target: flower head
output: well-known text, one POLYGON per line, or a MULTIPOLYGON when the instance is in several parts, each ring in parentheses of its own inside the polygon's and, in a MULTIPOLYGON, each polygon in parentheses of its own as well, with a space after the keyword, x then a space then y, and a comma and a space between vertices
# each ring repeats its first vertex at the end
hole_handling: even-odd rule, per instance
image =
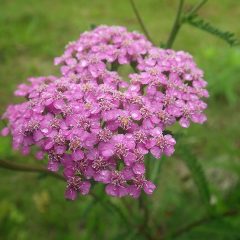
POLYGON ((39 160, 48 155, 48 170, 57 172, 61 167, 67 184, 65 195, 68 199, 75 200, 78 194, 88 194, 91 186, 90 181, 100 182, 106 185, 106 193, 112 196, 121 197, 129 195, 135 198, 141 194, 142 190, 147 194, 152 194, 156 186, 145 177, 146 170, 145 165, 145 155, 150 154, 159 159, 163 154, 169 156, 173 154, 176 141, 170 134, 165 134, 169 127, 177 122, 184 128, 189 127, 191 122, 202 123, 207 119, 203 113, 207 106, 201 98, 208 97, 202 70, 198 69, 190 54, 180 51, 166 50, 155 47, 141 34, 134 32, 129 32, 123 27, 99 26, 93 30, 82 34, 78 40, 67 45, 63 55, 55 59, 55 64, 60 66, 61 77, 50 76, 29 79, 29 84, 21 84, 15 92, 17 96, 25 97, 25 102, 9 106, 2 118, 8 119, 8 125, 1 132, 3 136, 11 134, 13 139, 13 148, 21 150, 23 154, 28 154, 33 146, 38 149, 36 156, 39 160), (125 64, 132 65, 136 73, 128 75, 130 82, 121 76, 117 70, 118 66, 125 64))

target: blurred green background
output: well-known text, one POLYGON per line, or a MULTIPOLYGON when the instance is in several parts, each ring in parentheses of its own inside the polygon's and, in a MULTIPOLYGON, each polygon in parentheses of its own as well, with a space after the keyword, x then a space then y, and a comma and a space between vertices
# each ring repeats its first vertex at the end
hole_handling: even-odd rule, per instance
MULTIPOLYGON (((129 1, 104 0, 50 0, 0 0, 0 115, 8 104, 17 101, 13 96, 13 92, 18 84, 26 81, 27 77, 55 74, 59 74, 57 68, 53 66, 53 58, 62 54, 64 47, 69 41, 77 39, 82 31, 89 30, 91 24, 124 25, 130 30, 141 30, 130 6, 129 1)), ((231 48, 223 41, 190 26, 184 25, 174 44, 173 49, 191 52, 200 68, 205 71, 205 78, 209 84, 208 89, 210 93, 209 106, 207 111, 208 122, 202 126, 193 125, 187 130, 182 130, 185 134, 184 141, 190 146, 202 165, 210 185, 211 195, 211 204, 217 212, 240 207, 240 51, 239 47, 231 48)), ((31 173, 23 173, 0 169, 0 240, 57 239, 57 240, 94 239, 144 239, 141 234, 137 235, 126 230, 119 220, 117 214, 104 208, 89 196, 81 197, 76 202, 69 202, 64 199, 65 184, 49 177, 31 173)), ((156 183, 158 187, 151 199, 150 207, 152 219, 158 226, 159 236, 164 232, 168 232, 193 221, 204 215, 205 209, 188 170, 181 160, 176 156, 165 161, 161 168, 160 175, 156 183)), ((178 2, 177 0, 135 0, 136 4, 151 35, 155 42, 165 42, 171 28, 178 2)), ((212 0, 199 11, 200 15, 222 29, 235 32, 240 39, 240 27, 239 23, 240 9, 240 2, 235 0, 212 0)), ((240 216, 233 216, 206 223, 175 239, 213 239, 217 240, 240 239, 240 216)), ((0 137, 0 158, 6 160, 13 159, 19 162, 31 162, 39 164, 29 157, 22 157, 19 153, 11 151, 11 139, 0 137)), ((126 204, 136 212, 137 201, 126 198, 126 204)), ((196 0, 186 0, 186 10, 198 1, 196 0)), ((100 187, 95 191, 103 191, 100 187)), ((119 200, 111 199, 114 203, 119 200)))

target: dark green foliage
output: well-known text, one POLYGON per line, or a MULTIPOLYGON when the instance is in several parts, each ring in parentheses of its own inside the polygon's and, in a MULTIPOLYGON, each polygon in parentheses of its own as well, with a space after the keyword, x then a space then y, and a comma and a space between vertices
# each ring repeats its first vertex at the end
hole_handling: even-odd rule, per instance
POLYGON ((186 164, 188 168, 191 173, 193 179, 199 192, 200 196, 202 199, 208 210, 210 211, 211 207, 210 206, 210 196, 208 182, 206 178, 205 174, 201 165, 198 161, 197 158, 187 146, 183 144, 179 144, 177 151, 177 152, 181 158, 186 164))

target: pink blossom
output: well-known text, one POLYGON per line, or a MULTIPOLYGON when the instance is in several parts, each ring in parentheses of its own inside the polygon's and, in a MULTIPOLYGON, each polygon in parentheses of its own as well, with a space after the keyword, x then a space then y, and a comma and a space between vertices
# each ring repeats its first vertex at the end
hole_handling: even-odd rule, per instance
POLYGON ((128 32, 126 28, 114 26, 100 26, 91 31, 84 32, 77 41, 69 43, 66 47, 63 55, 55 59, 55 64, 60 66, 61 77, 50 76, 46 77, 30 78, 27 84, 20 84, 14 95, 26 98, 22 103, 10 105, 2 117, 8 121, 7 125, 1 130, 1 136, 11 135, 13 140, 13 148, 21 151, 24 155, 29 154, 33 147, 37 159, 48 158, 47 168, 54 172, 62 170, 67 184, 65 195, 66 199, 75 200, 78 194, 86 195, 90 190, 90 182, 99 182, 106 186, 105 190, 108 195, 117 197, 130 196, 135 198, 140 196, 142 190, 147 194, 152 194, 156 187, 146 176, 146 169, 145 164, 148 159, 145 155, 150 154, 157 158, 161 158, 163 154, 169 156, 173 154, 176 142, 171 134, 166 134, 169 127, 177 122, 184 128, 189 127, 192 122, 201 124, 207 119, 203 112, 208 106, 202 99, 208 97, 206 82, 203 78, 203 72, 196 65, 191 55, 185 52, 161 49, 153 46, 144 36, 136 32, 128 32), (134 73, 128 75, 128 80, 119 74, 118 67, 124 64, 134 67, 134 73))

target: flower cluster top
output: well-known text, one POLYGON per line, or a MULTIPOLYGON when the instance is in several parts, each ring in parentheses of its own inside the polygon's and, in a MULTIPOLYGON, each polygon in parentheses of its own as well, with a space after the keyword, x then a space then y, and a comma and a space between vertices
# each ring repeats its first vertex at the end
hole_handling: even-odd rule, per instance
POLYGON ((182 51, 165 50, 155 47, 142 35, 136 32, 129 32, 123 27, 100 26, 93 30, 83 33, 77 41, 68 44, 63 55, 55 59, 55 64, 60 65, 61 77, 52 76, 33 78, 29 79, 30 84, 20 84, 14 95, 25 97, 25 102, 9 106, 3 117, 8 120, 8 126, 2 130, 2 135, 12 134, 14 149, 21 149, 23 154, 28 154, 32 146, 37 150, 36 155, 37 159, 48 158, 48 169, 52 171, 62 170, 67 183, 65 197, 74 200, 78 194, 88 194, 93 183, 100 182, 106 185, 105 191, 108 195, 120 197, 128 195, 135 198, 140 196, 142 190, 147 194, 152 194, 156 187, 145 175, 145 155, 150 154, 159 159, 163 155, 169 156, 173 154, 176 141, 167 129, 177 122, 184 128, 188 128, 191 122, 202 123, 206 120, 203 110, 208 106, 201 100, 209 95, 205 88, 207 84, 203 79, 203 72, 198 68, 189 54, 182 51), (118 72, 118 68, 122 65, 129 65, 133 70, 126 80, 118 72))

